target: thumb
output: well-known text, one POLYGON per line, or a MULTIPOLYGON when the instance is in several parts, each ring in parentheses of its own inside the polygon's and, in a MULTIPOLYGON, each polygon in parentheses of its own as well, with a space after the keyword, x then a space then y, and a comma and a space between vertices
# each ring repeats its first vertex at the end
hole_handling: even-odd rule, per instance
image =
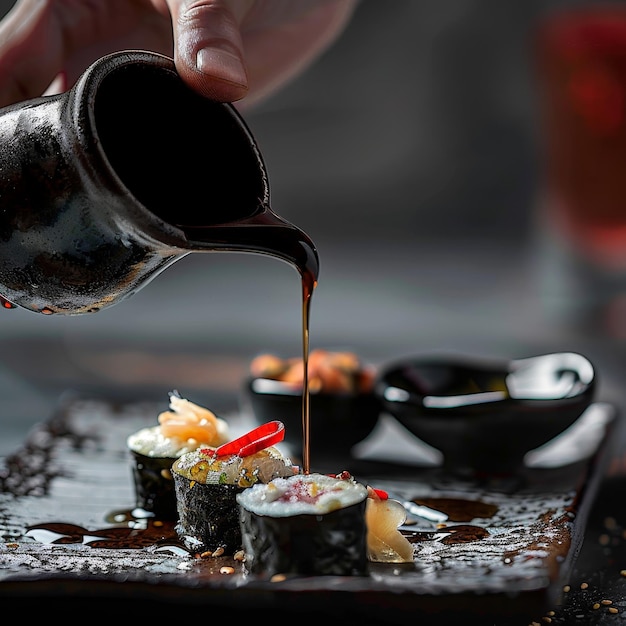
POLYGON ((253 2, 240 0, 232 5, 224 0, 208 0, 191 2, 190 0, 168 0, 173 25, 174 45, 174 59, 178 72, 184 81, 197 92, 211 99, 224 102, 234 102, 244 97, 248 90, 248 80, 239 23, 253 2))
POLYGON ((15 4, 0 23, 0 107, 42 95, 62 69, 62 56, 59 52, 60 47, 58 38, 54 37, 55 27, 52 3, 36 2, 24 0, 15 4), (36 63, 32 62, 33 57, 37 59, 36 63))

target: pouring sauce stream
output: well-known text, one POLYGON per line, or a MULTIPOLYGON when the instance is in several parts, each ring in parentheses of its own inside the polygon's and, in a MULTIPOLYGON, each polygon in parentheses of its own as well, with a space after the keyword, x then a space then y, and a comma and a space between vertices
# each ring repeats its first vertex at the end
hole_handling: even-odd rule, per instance
MULTIPOLYGON (((302 348, 303 370, 302 408, 302 434, 303 448, 302 453, 303 473, 310 474, 310 412, 309 361, 310 344, 309 340, 311 299, 316 286, 319 270, 319 261, 316 249, 311 239, 302 231, 273 212, 266 206, 263 210, 247 219, 230 224, 202 226, 176 223, 192 244, 195 251, 254 252, 269 255, 286 262, 296 268, 301 278, 302 300, 302 348)), ((274 417, 280 421, 280 414, 274 417)))

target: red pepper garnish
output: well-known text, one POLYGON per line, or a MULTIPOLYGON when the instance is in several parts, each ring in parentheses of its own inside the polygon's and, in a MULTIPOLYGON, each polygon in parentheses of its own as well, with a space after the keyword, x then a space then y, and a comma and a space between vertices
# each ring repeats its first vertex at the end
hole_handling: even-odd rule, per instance
POLYGON ((389 497, 387 492, 381 489, 373 488, 372 487, 373 490, 376 494, 381 500, 387 500, 389 497))
POLYGON ((224 444, 215 449, 210 451, 211 456, 216 458, 234 454, 241 457, 252 455, 283 440, 284 436, 284 424, 279 421, 271 421, 260 426, 240 437, 224 444))

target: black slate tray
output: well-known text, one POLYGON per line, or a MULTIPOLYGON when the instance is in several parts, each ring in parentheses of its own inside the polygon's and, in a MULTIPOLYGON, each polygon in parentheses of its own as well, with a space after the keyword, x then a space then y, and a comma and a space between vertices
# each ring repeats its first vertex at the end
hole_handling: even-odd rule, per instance
POLYGON ((520 476, 463 480, 445 475, 433 464, 393 462, 375 455, 349 459, 335 470, 348 469, 361 481, 444 511, 450 516, 445 528, 437 530, 427 524, 403 526, 403 531, 417 545, 414 564, 372 564, 366 577, 295 577, 276 582, 251 578, 232 557, 199 558, 186 552, 177 541, 172 523, 135 518, 130 461, 125 445, 126 436, 141 427, 153 424, 162 406, 143 402, 118 404, 105 399, 67 397, 50 420, 34 429, 21 449, 5 459, 0 471, 0 597, 25 603, 31 616, 49 617, 54 611, 89 611, 101 616, 164 617, 164 610, 193 610, 212 619, 223 613, 239 620, 256 618, 261 610, 279 611, 283 617, 355 618, 363 624, 445 623, 499 625, 529 624, 558 603, 581 545, 588 514, 608 462, 611 438, 617 420, 612 405, 594 403, 571 430, 532 457, 520 476))

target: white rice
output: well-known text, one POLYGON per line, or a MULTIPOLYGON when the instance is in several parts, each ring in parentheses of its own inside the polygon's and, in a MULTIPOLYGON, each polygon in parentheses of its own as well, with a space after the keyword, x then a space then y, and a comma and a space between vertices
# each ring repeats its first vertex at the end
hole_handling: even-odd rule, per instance
POLYGON ((192 439, 183 439, 176 437, 166 437, 162 434, 160 425, 144 428, 130 435, 127 439, 127 445, 133 451, 148 457, 165 458, 177 458, 187 452, 192 451, 201 446, 210 447, 203 442, 198 442, 192 439))

